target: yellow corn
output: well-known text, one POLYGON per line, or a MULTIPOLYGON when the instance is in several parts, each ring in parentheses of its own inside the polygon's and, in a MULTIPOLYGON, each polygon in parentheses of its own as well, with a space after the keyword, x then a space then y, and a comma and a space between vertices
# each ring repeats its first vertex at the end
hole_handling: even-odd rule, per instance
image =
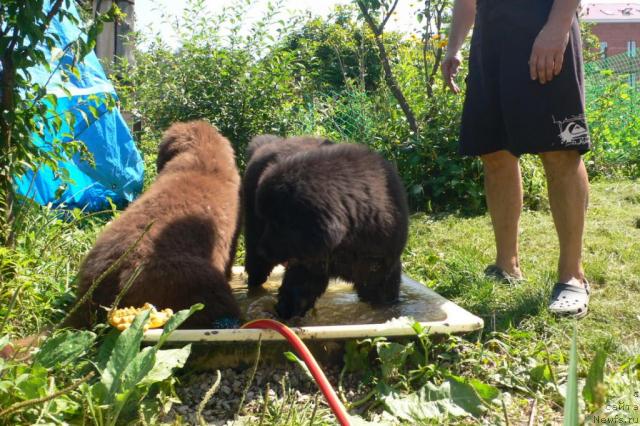
POLYGON ((131 325, 137 314, 150 309, 149 321, 144 326, 145 331, 150 328, 158 328, 163 326, 169 319, 173 315, 173 311, 169 308, 159 311, 151 303, 145 303, 141 308, 128 307, 117 309, 113 309, 108 312, 108 320, 109 324, 121 331, 125 330, 131 325))

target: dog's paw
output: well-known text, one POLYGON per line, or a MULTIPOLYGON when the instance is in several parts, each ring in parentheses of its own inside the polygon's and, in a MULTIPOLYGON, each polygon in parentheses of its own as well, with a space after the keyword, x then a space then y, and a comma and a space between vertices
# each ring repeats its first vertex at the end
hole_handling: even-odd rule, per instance
POLYGON ((295 316, 295 311, 293 305, 289 303, 284 302, 280 299, 275 306, 275 311, 277 315, 280 319, 287 320, 295 316))
POLYGON ((275 307, 275 310, 279 318, 285 320, 289 320, 295 317, 304 317, 309 310, 313 307, 313 302, 303 299, 295 299, 290 301, 282 298, 281 297, 275 307))
POLYGON ((263 276, 259 276, 255 274, 249 274, 247 280, 247 284, 249 288, 258 288, 262 286, 267 280, 268 276, 267 275, 263 276))

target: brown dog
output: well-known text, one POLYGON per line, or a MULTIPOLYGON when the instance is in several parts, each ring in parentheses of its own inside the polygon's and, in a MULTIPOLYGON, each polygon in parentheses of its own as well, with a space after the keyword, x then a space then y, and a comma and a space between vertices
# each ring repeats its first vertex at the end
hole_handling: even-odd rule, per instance
POLYGON ((104 230, 82 264, 79 275, 78 300, 82 297, 93 283, 130 248, 143 233, 148 224, 153 223, 148 232, 115 270, 107 275, 96 288, 89 302, 80 307, 66 324, 78 327, 90 325, 92 314, 101 306, 110 306, 135 273, 140 273, 118 305, 138 307, 149 301, 159 309, 170 308, 174 310, 185 309, 196 303, 203 303, 205 308, 190 318, 184 325, 199 328, 213 328, 215 321, 238 320, 240 313, 228 282, 237 242, 239 218, 239 188, 240 180, 230 142, 205 121, 173 124, 164 134, 157 158, 158 177, 146 192, 104 230))

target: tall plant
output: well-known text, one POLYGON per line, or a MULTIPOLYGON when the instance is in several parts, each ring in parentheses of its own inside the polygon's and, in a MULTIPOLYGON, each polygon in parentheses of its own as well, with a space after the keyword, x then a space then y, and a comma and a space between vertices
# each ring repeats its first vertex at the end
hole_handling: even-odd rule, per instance
POLYGON ((405 116, 408 123, 409 127, 415 136, 419 133, 418 123, 413 110, 407 101, 403 92, 398 84, 393 72, 389 56, 384 43, 384 30, 387 23, 393 14, 398 4, 398 0, 389 1, 385 0, 355 0, 362 14, 365 21, 374 35, 374 39, 378 49, 384 72, 385 81, 389 89, 397 101, 405 116), (376 17, 380 14, 380 18, 376 17))
MULTIPOLYGON (((299 97, 294 72, 297 68, 294 52, 273 49, 274 41, 271 32, 289 33, 296 20, 286 23, 277 17, 279 5, 270 3, 267 12, 248 28, 245 17, 249 12, 250 2, 238 2, 216 14, 207 13, 204 0, 188 0, 181 22, 174 27, 178 48, 169 47, 160 37, 149 41, 145 49, 138 49, 135 54, 135 65, 123 70, 130 84, 119 88, 121 98, 129 110, 136 111, 142 116, 143 125, 148 135, 156 135, 175 121, 203 118, 211 120, 234 145, 239 162, 243 163, 244 148, 251 137, 260 133, 286 133, 288 126, 285 113, 299 97)), ((154 155, 156 151, 155 142, 153 146, 141 146, 145 152, 154 155)), ((165 17, 168 25, 171 17, 165 17)))

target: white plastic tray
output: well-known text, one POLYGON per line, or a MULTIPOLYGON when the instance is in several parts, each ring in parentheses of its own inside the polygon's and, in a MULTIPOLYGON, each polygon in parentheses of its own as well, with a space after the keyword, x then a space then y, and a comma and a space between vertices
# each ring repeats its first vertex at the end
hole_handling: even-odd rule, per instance
MULTIPOLYGON (((426 286, 402 274, 401 299, 396 310, 401 314, 383 322, 328 325, 309 325, 290 328, 301 338, 307 340, 337 340, 384 336, 389 337, 410 336, 415 335, 412 325, 415 319, 432 334, 464 333, 481 329, 484 325, 483 320, 436 293, 426 286), (402 315, 404 306, 410 307, 407 311, 412 313, 412 318, 402 315), (438 318, 429 320, 429 316, 438 318)), ((261 340, 266 341, 280 341, 285 339, 272 330, 238 329, 207 329, 189 330, 181 329, 173 332, 168 342, 245 342, 261 340)), ((324 296, 317 303, 319 312, 318 317, 322 318, 322 309, 329 309, 325 306, 330 302, 332 311, 343 309, 349 318, 349 310, 358 303, 356 295, 349 289, 345 290, 338 284, 334 284, 344 293, 351 292, 345 298, 343 293, 337 296, 343 301, 341 305, 330 299, 332 284, 330 284, 327 297, 328 301, 323 302, 324 296)), ((238 298, 247 298, 244 283, 244 271, 242 267, 233 267, 235 278, 232 284, 238 298)), ((146 332, 144 338, 146 342, 156 342, 162 331, 158 328, 146 332)), ((284 269, 279 267, 275 268, 269 280, 277 282, 281 279, 284 269)), ((277 285, 272 287, 271 292, 277 291, 277 285)))

